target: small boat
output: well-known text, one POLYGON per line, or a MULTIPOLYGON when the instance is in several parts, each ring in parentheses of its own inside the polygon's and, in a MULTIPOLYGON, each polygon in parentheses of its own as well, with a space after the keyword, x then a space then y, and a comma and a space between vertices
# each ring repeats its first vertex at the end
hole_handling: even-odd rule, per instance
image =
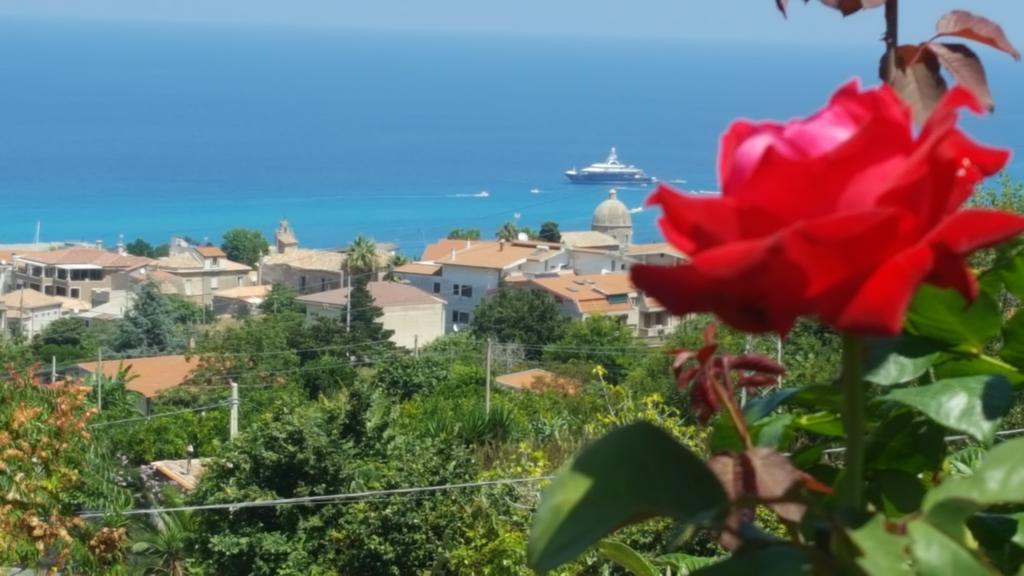
POLYGON ((535 187, 536 188, 531 188, 530 193, 533 194, 538 194, 541 192, 540 189, 535 187))
POLYGON ((635 214, 640 213, 644 211, 644 208, 641 206, 633 208, 632 208, 627 211, 631 214, 635 214))
POLYGON ((488 191, 484 190, 474 195, 474 197, 482 198, 486 198, 490 197, 490 195, 488 191))

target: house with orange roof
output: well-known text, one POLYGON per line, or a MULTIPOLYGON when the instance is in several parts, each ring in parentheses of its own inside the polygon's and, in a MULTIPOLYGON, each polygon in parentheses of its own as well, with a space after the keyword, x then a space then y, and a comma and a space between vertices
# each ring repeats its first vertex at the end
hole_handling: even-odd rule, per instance
POLYGON ((188 357, 181 355, 166 355, 153 357, 106 360, 102 362, 88 362, 77 364, 71 371, 71 375, 86 379, 102 371, 103 376, 108 379, 114 379, 124 370, 126 374, 125 388, 141 396, 145 415, 149 414, 153 398, 178 386, 188 383, 199 364, 199 358, 195 356, 188 357))
POLYGON ((150 266, 153 261, 149 258, 134 256, 118 251, 104 250, 98 242, 96 247, 78 246, 54 250, 22 253, 14 256, 15 268, 14 272, 15 286, 29 288, 49 296, 66 297, 90 302, 93 290, 111 288, 111 275, 134 271, 150 266))
POLYGON ((413 285, 446 301, 447 305, 446 331, 465 329, 471 321, 474 310, 488 293, 497 289, 502 282, 511 278, 556 273, 565 269, 569 261, 567 253, 560 244, 534 241, 488 241, 442 240, 424 249, 423 260, 396 268, 393 273, 396 279, 413 285))
POLYGON ((0 296, 0 303, 6 310, 4 322, 6 335, 20 334, 31 338, 43 331, 49 324, 65 315, 64 301, 59 298, 47 295, 31 289, 21 288, 0 296))
MULTIPOLYGON (((180 239, 176 238, 171 241, 169 255, 156 260, 152 267, 154 271, 164 273, 163 280, 173 286, 173 291, 187 299, 201 305, 212 305, 214 292, 221 290, 249 286, 255 283, 253 270, 250 266, 230 260, 220 248, 213 246, 193 246, 180 239)), ((142 280, 150 279, 143 274, 142 280)))
POLYGON ((538 277, 513 282, 510 286, 544 291, 553 297, 563 313, 568 317, 581 320, 590 316, 601 315, 615 318, 632 329, 637 336, 645 338, 655 338, 663 336, 676 326, 677 320, 655 300, 648 297, 634 286, 627 271, 617 273, 577 275, 572 274, 538 277))

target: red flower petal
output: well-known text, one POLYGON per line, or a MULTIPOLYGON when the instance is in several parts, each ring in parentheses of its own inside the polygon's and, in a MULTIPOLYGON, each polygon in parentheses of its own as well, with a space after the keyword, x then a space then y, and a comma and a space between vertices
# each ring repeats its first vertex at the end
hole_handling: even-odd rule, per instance
POLYGON ((916 288, 929 271, 933 262, 932 251, 925 246, 918 245, 888 260, 863 284, 837 318, 825 318, 832 324, 840 329, 858 333, 886 335, 897 335, 901 330, 905 313, 916 288))

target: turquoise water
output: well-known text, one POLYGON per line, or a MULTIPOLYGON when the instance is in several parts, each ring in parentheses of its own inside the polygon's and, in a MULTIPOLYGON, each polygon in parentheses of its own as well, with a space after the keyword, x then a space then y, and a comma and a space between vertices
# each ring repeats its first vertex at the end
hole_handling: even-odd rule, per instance
MULTIPOLYGON (((557 220, 564 229, 587 229, 592 209, 606 194, 605 188, 568 185, 561 171, 602 159, 614 144, 622 159, 693 190, 715 190, 714 166, 718 135, 735 116, 784 118, 808 113, 825 101, 834 88, 854 74, 871 80, 879 47, 820 49, 653 42, 309 32, 274 30, 6 21, 0 27, 0 168, 1 242, 29 241, 40 220, 43 240, 143 238, 158 244, 174 233, 215 240, 230 226, 256 227, 269 234, 282 216, 290 219, 304 245, 339 246, 360 232, 401 245, 410 254, 454 227, 479 227, 487 234, 519 213, 521 224, 537 227, 544 220, 557 220), (489 198, 472 197, 485 189, 489 198)), ((1024 69, 998 54, 985 52, 1000 109, 996 117, 969 122, 972 132, 983 141, 1024 150, 1024 69)), ((653 212, 635 214, 638 240, 656 239, 653 212)), ((640 206, 647 190, 636 188, 619 191, 630 207, 640 206)), ((1019 160, 1010 172, 1024 174, 1019 160)))

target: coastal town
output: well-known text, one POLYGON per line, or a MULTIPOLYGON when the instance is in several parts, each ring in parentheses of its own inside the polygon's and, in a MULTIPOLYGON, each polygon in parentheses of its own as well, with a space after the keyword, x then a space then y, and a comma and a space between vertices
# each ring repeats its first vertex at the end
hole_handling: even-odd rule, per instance
MULTIPOLYGON (((590 230, 562 231, 552 241, 529 238, 524 232, 507 239, 439 239, 413 258, 396 258, 401 247, 375 244, 376 263, 368 289, 384 312, 383 326, 393 332, 393 343, 409 349, 426 345, 442 335, 468 329, 479 303, 503 286, 542 291, 553 298, 564 315, 577 320, 596 315, 613 317, 640 338, 657 339, 672 331, 676 319, 630 283, 628 271, 633 264, 675 265, 685 257, 667 243, 634 244, 631 213, 612 188, 607 199, 595 207, 590 230)), ((322 316, 344 316, 350 280, 349 249, 304 248, 288 220, 280 220, 266 254, 262 254, 254 266, 231 260, 222 248, 212 245, 197 245, 177 236, 169 241, 167 255, 155 258, 132 254, 123 241, 114 246, 55 243, 0 246, 0 332, 8 336, 21 335, 31 340, 56 319, 72 317, 91 325, 121 319, 130 308, 138 285, 152 282, 164 294, 179 296, 197 305, 214 317, 241 317, 259 313, 262 302, 275 284, 296 290, 310 320, 322 316)))

